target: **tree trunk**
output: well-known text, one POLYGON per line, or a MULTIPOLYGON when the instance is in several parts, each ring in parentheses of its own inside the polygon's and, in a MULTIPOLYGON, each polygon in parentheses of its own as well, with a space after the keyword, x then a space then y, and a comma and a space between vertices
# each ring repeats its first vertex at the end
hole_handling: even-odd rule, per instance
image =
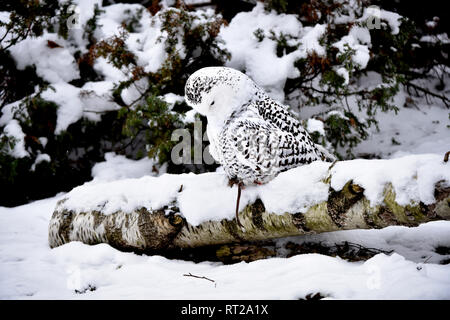
POLYGON ((421 223, 433 220, 450 220, 450 189, 442 183, 435 184, 435 203, 428 205, 420 203, 403 206, 395 202, 395 192, 390 184, 386 185, 383 204, 371 208, 369 201, 364 197, 363 188, 349 181, 341 191, 335 191, 330 186, 328 201, 316 204, 305 213, 287 212, 281 215, 267 212, 261 200, 247 206, 240 214, 240 220, 245 228, 241 229, 234 220, 208 221, 197 226, 193 226, 186 222, 176 207, 165 207, 159 210, 149 211, 144 207, 130 212, 121 211, 108 215, 98 211, 76 213, 64 208, 64 199, 59 202, 50 222, 49 231, 49 247, 55 247, 71 241, 80 241, 87 244, 107 243, 119 250, 141 252, 160 252, 165 250, 181 248, 191 248, 245 241, 256 241, 291 236, 340 230, 380 228, 392 225, 417 226, 421 223))

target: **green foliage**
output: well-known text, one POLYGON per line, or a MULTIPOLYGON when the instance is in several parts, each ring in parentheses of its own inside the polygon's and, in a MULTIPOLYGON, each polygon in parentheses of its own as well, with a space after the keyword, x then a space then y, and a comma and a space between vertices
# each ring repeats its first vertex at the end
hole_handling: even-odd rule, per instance
POLYGON ((127 9, 124 13, 127 17, 123 20, 122 24, 127 31, 130 32, 134 32, 139 28, 142 26, 140 22, 141 19, 143 14, 143 8, 141 8, 136 11, 136 13, 131 12, 131 10, 127 9))
POLYGON ((35 66, 28 66, 23 70, 18 70, 13 59, 7 50, 12 46, 21 41, 29 37, 36 37, 42 35, 45 31, 52 32, 56 32, 62 37, 67 38, 68 33, 67 26, 67 18, 72 14, 69 9, 72 4, 70 0, 60 5, 58 1, 11 0, 4 0, 0 5, 0 11, 6 11, 10 12, 9 19, 5 21, 0 21, 0 26, 4 31, 0 40, 0 71, 2 75, 0 78, 0 107, 12 102, 19 100, 35 92, 36 85, 41 92, 46 87, 47 83, 36 75, 35 66))
POLYGON ((7 104, 17 101, 33 93, 34 93, 36 86, 40 88, 45 88, 46 82, 37 76, 34 66, 28 66, 23 70, 18 70, 16 66, 15 62, 8 51, 0 51, 0 71, 1 75, 0 80, 0 108, 7 104), (14 90, 10 89, 14 87, 14 90))
POLYGON ((259 41, 257 42, 261 42, 263 41, 265 37, 264 30, 260 28, 259 28, 255 30, 253 34, 254 34, 255 38, 259 41))
MULTIPOLYGON (((346 157, 353 157, 352 148, 358 144, 361 140, 367 138, 366 124, 359 122, 354 114, 350 112, 345 112, 343 117, 339 115, 332 115, 327 118, 323 126, 326 128, 326 137, 328 141, 330 141, 335 148, 339 147, 343 148, 346 147, 346 157)), ((344 156, 338 153, 338 157, 342 159, 344 156)))
MULTIPOLYGON (((348 1, 320 1, 312 0, 300 2, 285 0, 274 0, 265 2, 265 10, 274 10, 280 13, 296 14, 305 26, 314 26, 318 24, 326 24, 326 33, 318 40, 325 49, 325 56, 319 56, 313 52, 295 62, 295 66, 300 72, 300 77, 288 79, 284 88, 287 96, 298 91, 302 97, 301 105, 316 105, 327 106, 329 110, 340 109, 347 113, 351 112, 348 101, 356 102, 360 111, 365 111, 366 115, 361 120, 355 115, 348 116, 353 122, 333 117, 326 118, 326 110, 320 115, 326 119, 325 126, 327 139, 338 152, 340 157, 354 157, 352 149, 368 136, 368 130, 372 125, 377 128, 376 111, 397 111, 398 107, 394 105, 393 99, 402 86, 409 86, 411 80, 422 77, 424 72, 443 62, 417 59, 420 46, 417 46, 422 33, 410 19, 402 18, 398 34, 392 34, 387 22, 380 28, 369 28, 371 43, 369 64, 363 68, 353 60, 357 50, 345 44, 342 53, 333 45, 349 33, 353 26, 365 27, 367 22, 357 20, 372 2, 367 0, 355 3, 348 1), (381 75, 382 83, 375 87, 362 88, 355 84, 366 76, 369 71, 381 75), (335 18, 350 13, 356 15, 354 19, 335 22, 335 18), (343 76, 337 72, 338 68, 348 73, 350 83, 346 84, 343 76), (412 68, 423 71, 413 73, 412 68)), ((288 46, 289 40, 281 34, 275 37, 272 31, 272 40, 277 41, 277 56, 283 56, 297 48, 288 46)), ((255 37, 261 41, 268 30, 255 30, 255 37)))
POLYGON ((128 33, 125 29, 121 29, 119 34, 100 42, 96 44, 96 57, 102 57, 107 58, 112 65, 118 69, 120 69, 124 66, 136 65, 136 60, 134 54, 126 48, 125 42, 128 37, 128 33))
POLYGON ((276 52, 278 57, 281 57, 290 53, 296 50, 298 46, 293 46, 288 43, 289 41, 293 39, 293 37, 287 34, 281 33, 277 35, 274 31, 271 30, 270 33, 269 39, 273 40, 277 43, 276 52))
POLYGON ((118 119, 117 112, 110 112, 102 116, 102 120, 98 123, 91 122, 83 119, 69 126, 67 130, 58 135, 54 134, 56 123, 56 114, 58 107, 55 103, 43 99, 38 95, 27 97, 14 111, 14 118, 19 121, 25 136, 25 146, 30 156, 22 158, 14 158, 8 152, 14 147, 15 139, 3 136, 0 142, 0 187, 3 191, 0 200, 3 205, 16 205, 34 199, 52 196, 59 192, 68 190, 90 179, 92 166, 96 163, 103 160, 104 153, 112 151, 119 153, 124 153, 123 146, 128 143, 128 139, 122 133, 123 120, 118 119), (42 161, 32 168, 38 154, 46 154, 50 156, 51 162, 42 161), (44 137, 47 143, 42 143, 44 137))
MULTIPOLYGON (((0 96, 2 105, 21 100, 14 112, 14 119, 18 120, 25 135, 24 143, 29 156, 18 159, 9 154, 17 141, 12 137, 3 135, 0 141, 0 188, 4 191, 0 200, 1 205, 15 205, 37 198, 47 197, 69 189, 90 179, 92 166, 103 159, 106 152, 113 152, 135 158, 146 156, 158 159, 159 163, 169 162, 169 169, 175 172, 192 170, 179 166, 170 166, 170 155, 172 147, 176 142, 171 142, 171 134, 176 128, 185 127, 192 131, 192 125, 185 125, 180 119, 188 107, 183 103, 172 108, 160 97, 169 92, 183 94, 185 81, 190 74, 199 68, 210 65, 222 65, 230 55, 219 46, 218 33, 224 21, 219 17, 203 16, 181 9, 167 9, 156 14, 161 27, 169 36, 160 39, 167 53, 167 58, 157 72, 145 72, 125 43, 129 33, 148 26, 141 25, 143 9, 125 12, 121 31, 113 37, 99 41, 94 37, 102 10, 96 5, 93 15, 84 28, 83 37, 88 40, 86 51, 74 53, 80 69, 81 78, 70 83, 81 88, 87 81, 97 81, 103 78, 92 68, 99 57, 105 58, 111 65, 129 75, 127 79, 116 83, 112 95, 116 103, 122 107, 119 111, 103 113, 98 123, 82 119, 72 124, 62 133, 55 135, 58 105, 41 98, 40 93, 48 87, 47 83, 37 76, 34 66, 19 71, 7 50, 10 46, 28 37, 40 36, 44 31, 57 32, 64 38, 68 37, 66 21, 73 13, 69 9, 70 1, 60 7, 56 4, 41 7, 32 1, 8 2, 7 10, 12 11, 11 23, 2 23, 12 40, 1 43, 0 51, 2 76, 0 84, 0 96), (122 99, 123 90, 136 88, 141 80, 148 84, 135 101, 126 104, 122 99), (39 154, 47 154, 51 160, 34 163, 39 154), (178 51, 181 46, 184 50, 184 56, 178 51), (30 23, 34 26, 27 30, 30 23)), ((192 168, 201 171, 206 168, 192 168)))
MULTIPOLYGON (((135 159, 144 156, 155 158, 161 163, 168 163, 168 172, 207 171, 215 167, 204 165, 172 165, 170 159, 171 149, 176 142, 170 141, 173 130, 184 127, 192 131, 194 126, 182 122, 184 113, 189 109, 184 102, 171 106, 162 99, 167 92, 183 95, 185 83, 190 74, 203 67, 223 65, 230 57, 218 36, 221 27, 227 23, 219 13, 192 11, 180 2, 177 8, 161 9, 158 1, 152 1, 148 9, 152 15, 152 25, 144 25, 145 8, 126 10, 121 18, 122 29, 113 37, 101 40, 96 38, 102 9, 96 5, 93 14, 82 31, 87 44, 86 48, 76 47, 74 56, 78 64, 81 77, 69 83, 80 88, 87 82, 104 80, 94 67, 97 59, 104 58, 112 66, 123 72, 125 78, 115 84, 111 95, 120 109, 103 113, 99 122, 82 119, 74 123, 58 136, 54 134, 59 105, 41 98, 40 93, 50 85, 37 75, 35 65, 19 70, 7 49, 23 39, 40 36, 46 31, 56 33, 74 45, 67 21, 74 12, 70 11, 72 2, 21 0, 5 0, 0 5, 0 11, 11 12, 9 20, 0 23, 5 32, 0 41, 0 108, 15 101, 22 101, 14 111, 14 119, 18 120, 25 135, 24 143, 29 156, 18 159, 11 156, 10 152, 18 141, 3 134, 0 139, 0 187, 3 191, 0 205, 16 205, 32 199, 50 196, 83 183, 91 178, 91 168, 96 162, 103 161, 105 153, 112 151, 135 159), (127 45, 129 34, 156 27, 162 32, 158 42, 164 46, 166 58, 159 69, 149 73, 127 45), (39 154, 47 154, 52 160, 34 163, 39 154), (138 92, 133 102, 125 98, 129 90, 138 92)), ((363 71, 354 61, 355 50, 348 46, 343 53, 332 45, 346 36, 354 25, 364 26, 365 21, 355 21, 372 1, 265 0, 265 10, 296 15, 304 27, 326 24, 326 31, 319 41, 326 51, 324 57, 311 52, 294 63, 300 76, 286 81, 285 94, 301 96, 298 105, 319 106, 324 111, 315 117, 324 122, 325 136, 316 132, 311 135, 316 142, 334 147, 341 159, 354 157, 353 148, 368 136, 368 129, 372 126, 377 127, 376 112, 397 109, 392 100, 402 86, 410 86, 412 80, 422 77, 440 64, 447 64, 449 46, 439 42, 416 46, 424 32, 411 20, 403 19, 399 34, 393 35, 387 24, 382 29, 370 29, 371 42, 369 63, 363 71), (382 85, 361 89, 357 84, 369 71, 381 75, 382 85), (354 21, 334 23, 334 19, 340 15, 356 15, 354 21), (358 105, 359 113, 349 108, 349 101, 358 105), (342 70, 348 72, 350 83, 346 85, 342 70)), ((253 33, 257 42, 268 40, 275 41, 277 57, 283 57, 298 49, 302 40, 280 31, 256 29, 253 33)), ((222 11, 229 22, 234 12, 251 10, 251 4, 242 2, 215 1, 217 12, 222 11)), ((443 75, 438 86, 444 88, 443 75)), ((392 144, 400 143, 393 137, 392 144)))
POLYGON ((288 12, 288 7, 289 1, 287 0, 269 0, 265 2, 265 6, 266 10, 271 11, 269 10, 274 10, 279 13, 284 13, 288 12))
POLYGON ((67 38, 67 29, 66 22, 71 13, 67 11, 71 4, 70 0, 60 6, 59 1, 12 0, 3 0, 0 6, 0 11, 5 11, 10 12, 9 21, 0 21, 0 27, 4 28, 5 32, 0 40, 0 52, 4 51, 18 42, 30 36, 41 36, 46 29, 51 32, 58 28, 58 34, 67 38))
POLYGON ((159 41, 164 42, 168 58, 160 73, 169 72, 171 76, 172 83, 168 85, 167 89, 179 94, 183 94, 184 90, 184 84, 190 74, 199 69, 206 66, 217 65, 223 65, 226 60, 230 58, 230 54, 225 50, 220 47, 221 40, 217 36, 224 21, 220 16, 216 16, 212 19, 204 13, 199 13, 191 12, 181 9, 170 8, 158 13, 161 21, 161 31, 167 32, 167 36, 159 38, 159 41), (185 56, 182 58, 177 48, 180 37, 185 51, 185 56))
POLYGON ((170 152, 175 143, 171 141, 171 135, 173 131, 183 125, 177 113, 169 111, 168 104, 156 96, 151 95, 146 97, 145 101, 136 105, 133 109, 123 107, 119 115, 126 118, 123 128, 123 133, 133 139, 144 133, 146 145, 146 149, 148 157, 157 159, 161 164, 170 160, 170 152))
POLYGON ((122 107, 119 118, 124 119, 123 133, 132 139, 135 146, 140 146, 139 154, 146 153, 149 157, 156 158, 162 163, 170 160, 170 151, 175 142, 169 141, 173 129, 184 126, 179 115, 189 109, 184 103, 176 109, 169 110, 168 105, 158 97, 168 93, 184 94, 184 84, 191 73, 203 67, 214 65, 222 65, 230 57, 229 53, 220 47, 220 41, 217 36, 223 21, 219 15, 212 19, 206 15, 188 11, 184 9, 169 8, 158 12, 152 24, 160 23, 160 30, 166 34, 157 40, 163 43, 168 57, 157 72, 145 72, 143 68, 137 64, 137 60, 133 53, 126 48, 127 28, 123 28, 118 35, 95 44, 94 57, 105 57, 112 65, 121 70, 128 70, 131 77, 116 84, 113 93, 114 100, 122 107), (133 87, 137 88, 139 81, 144 81, 149 84, 136 100, 127 104, 122 99, 123 90, 133 87), (181 45, 184 51, 183 56, 178 52, 181 45))
POLYGON ((96 40, 94 36, 94 33, 98 26, 98 18, 100 14, 104 12, 104 11, 99 8, 98 4, 94 4, 94 13, 92 17, 87 21, 84 32, 83 36, 88 39, 90 45, 96 44, 96 40))

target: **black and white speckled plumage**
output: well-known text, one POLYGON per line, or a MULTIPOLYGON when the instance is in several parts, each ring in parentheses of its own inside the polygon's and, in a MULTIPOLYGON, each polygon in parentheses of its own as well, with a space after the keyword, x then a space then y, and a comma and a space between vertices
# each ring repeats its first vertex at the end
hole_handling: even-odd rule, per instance
POLYGON ((289 112, 286 107, 272 99, 246 75, 234 69, 222 67, 209 67, 197 71, 188 79, 185 89, 185 95, 187 103, 201 114, 205 115, 208 121, 207 132, 210 143, 210 153, 223 167, 229 178, 246 184, 265 183, 275 177, 278 173, 313 161, 328 158, 329 154, 320 146, 315 145, 306 131, 301 125, 289 112))

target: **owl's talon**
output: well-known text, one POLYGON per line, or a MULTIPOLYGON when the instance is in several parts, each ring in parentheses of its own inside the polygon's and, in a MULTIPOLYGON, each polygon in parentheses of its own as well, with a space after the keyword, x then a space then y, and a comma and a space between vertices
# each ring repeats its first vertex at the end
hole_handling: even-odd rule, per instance
POLYGON ((238 179, 236 178, 231 178, 230 180, 229 178, 228 185, 229 187, 233 187, 234 185, 239 183, 238 179))

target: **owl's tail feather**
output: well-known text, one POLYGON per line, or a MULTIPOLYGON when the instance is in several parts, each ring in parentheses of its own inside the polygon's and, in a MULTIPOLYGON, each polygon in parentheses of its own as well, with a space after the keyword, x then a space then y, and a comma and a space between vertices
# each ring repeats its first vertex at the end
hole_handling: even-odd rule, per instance
POLYGON ((325 161, 329 162, 333 162, 337 160, 337 158, 321 145, 319 144, 315 144, 315 145, 319 151, 322 155, 322 160, 325 161))

